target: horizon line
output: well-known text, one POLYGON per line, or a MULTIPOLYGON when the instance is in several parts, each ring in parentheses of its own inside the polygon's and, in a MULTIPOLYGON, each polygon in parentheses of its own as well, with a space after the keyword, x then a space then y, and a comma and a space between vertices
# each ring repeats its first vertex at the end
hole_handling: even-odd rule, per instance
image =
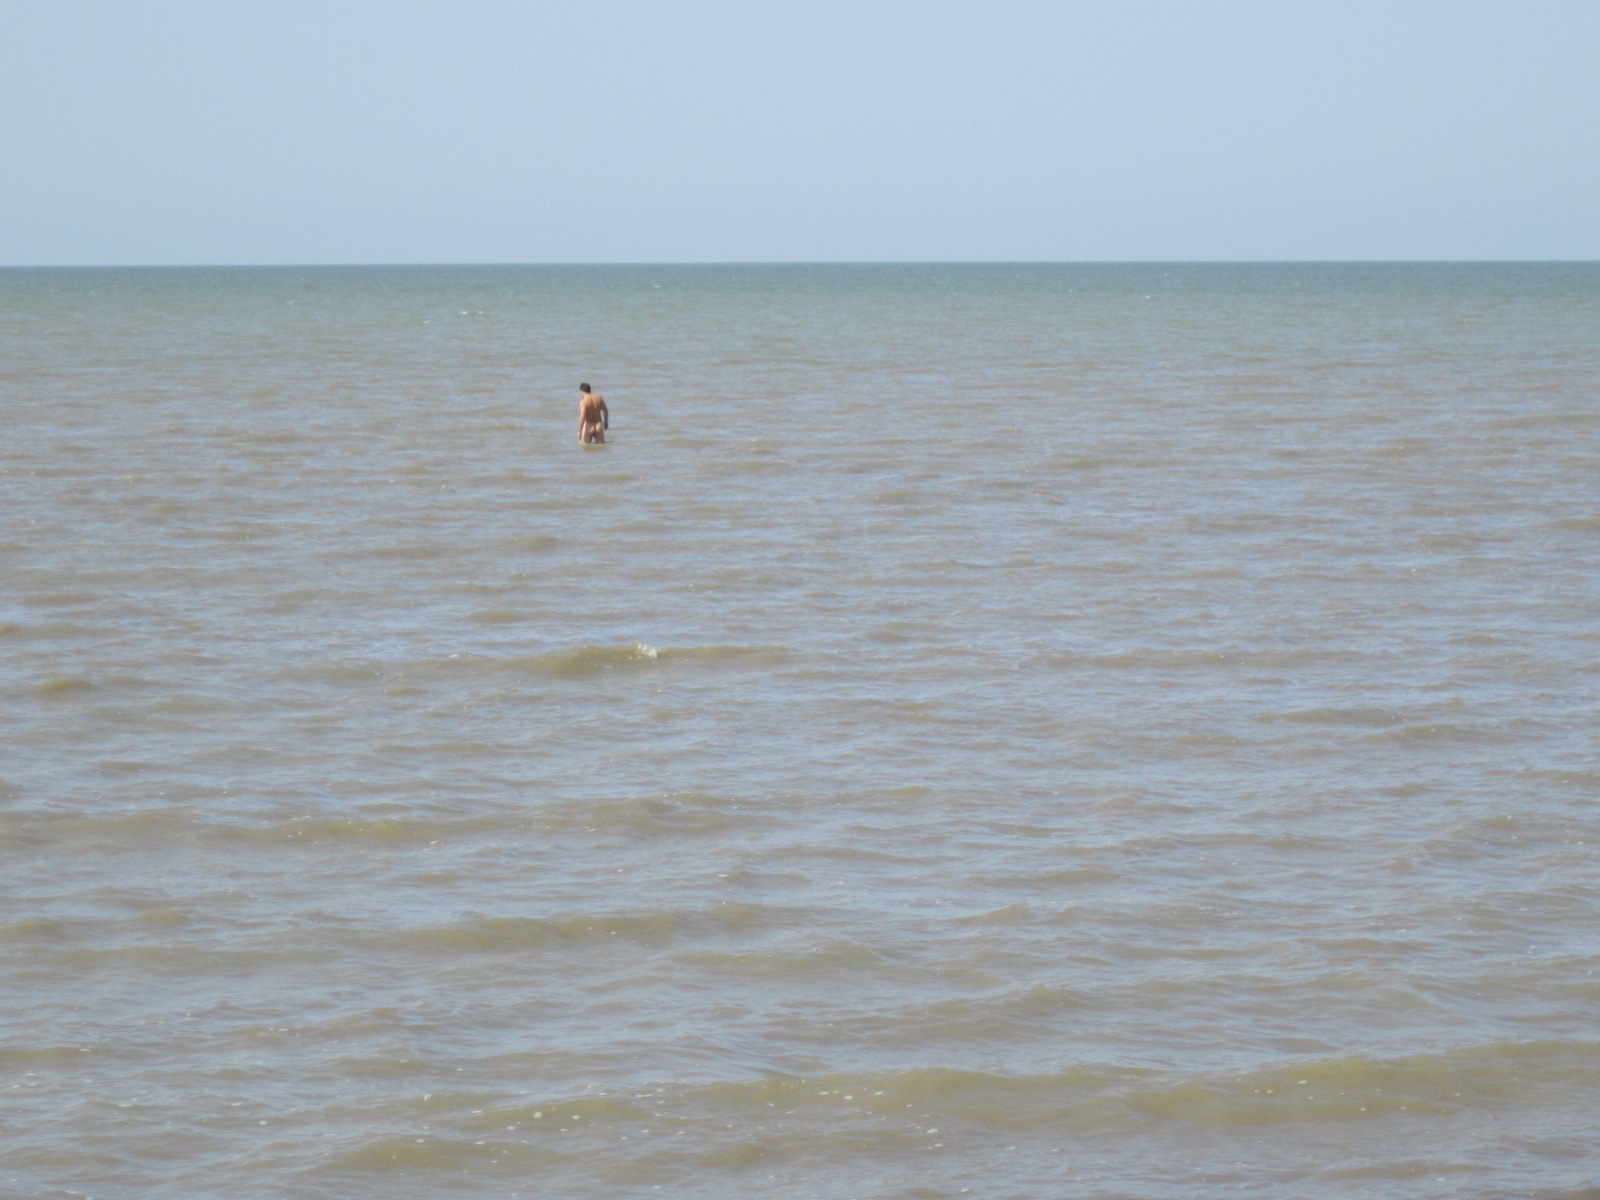
POLYGON ((1349 266, 1600 265, 1600 258, 1506 258, 1380 258, 1092 259, 765 259, 561 260, 460 260, 249 262, 243 261, 124 263, 0 263, 0 271, 103 270, 367 269, 472 268, 833 267, 1080 266, 1349 266))

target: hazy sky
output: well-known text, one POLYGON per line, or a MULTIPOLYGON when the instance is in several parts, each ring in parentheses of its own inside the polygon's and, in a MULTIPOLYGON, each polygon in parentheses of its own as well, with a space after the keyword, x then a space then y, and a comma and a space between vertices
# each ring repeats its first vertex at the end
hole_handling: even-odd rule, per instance
POLYGON ((814 0, 729 2, 226 0, 195 2, 0 0, 0 264, 649 261, 1600 258, 1600 0, 1155 2, 814 0))

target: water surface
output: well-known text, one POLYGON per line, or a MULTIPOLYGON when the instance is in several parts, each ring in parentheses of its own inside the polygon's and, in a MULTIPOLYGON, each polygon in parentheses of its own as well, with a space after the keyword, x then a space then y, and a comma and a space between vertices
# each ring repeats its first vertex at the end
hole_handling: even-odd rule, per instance
POLYGON ((428 1196, 1579 1197, 1600 1184, 1600 822, 1595 717, 1600 694, 1600 266, 1260 266, 261 269, 0 271, 0 1195, 123 1198, 428 1196), (576 445, 577 382, 605 394, 615 425, 604 449, 576 445))

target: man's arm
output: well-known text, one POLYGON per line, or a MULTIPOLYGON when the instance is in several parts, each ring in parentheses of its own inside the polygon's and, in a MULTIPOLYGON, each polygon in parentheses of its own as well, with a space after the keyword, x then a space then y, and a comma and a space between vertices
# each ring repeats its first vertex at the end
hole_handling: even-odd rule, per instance
POLYGON ((603 398, 599 400, 599 406, 602 417, 604 429, 609 429, 609 410, 603 398))

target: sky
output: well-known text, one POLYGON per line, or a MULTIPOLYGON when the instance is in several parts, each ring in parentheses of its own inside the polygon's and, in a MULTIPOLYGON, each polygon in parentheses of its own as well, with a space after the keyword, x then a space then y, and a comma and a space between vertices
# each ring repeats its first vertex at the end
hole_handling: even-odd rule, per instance
POLYGON ((1172 0, 795 0, 784 2, 558 0, 0 0, 0 265, 311 263, 1600 259, 1600 3, 1595 0, 1172 0))

